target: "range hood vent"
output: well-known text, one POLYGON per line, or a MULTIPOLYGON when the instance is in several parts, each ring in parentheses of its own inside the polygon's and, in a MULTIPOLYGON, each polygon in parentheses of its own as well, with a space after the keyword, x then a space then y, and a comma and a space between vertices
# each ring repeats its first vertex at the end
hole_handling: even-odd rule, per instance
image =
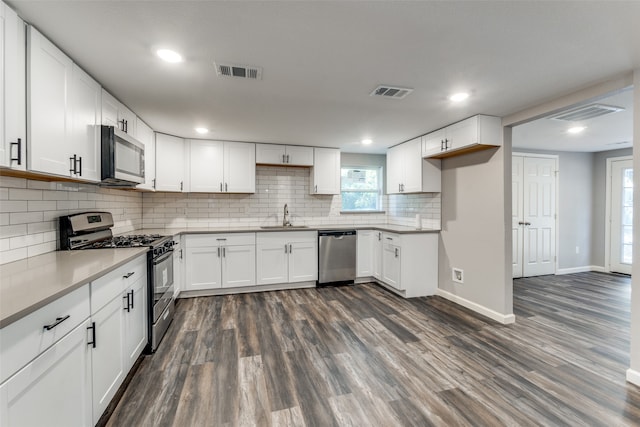
POLYGON ((225 63, 214 63, 218 77, 233 77, 256 80, 262 80, 262 68, 260 67, 244 65, 225 63))
POLYGON ((370 93, 370 96, 378 96, 390 98, 400 99, 404 98, 415 89, 392 86, 386 85, 382 85, 377 87, 374 91, 370 93))
POLYGON ((596 103, 588 105, 567 111, 562 112, 548 118, 561 121, 576 122, 586 120, 605 115, 625 110, 626 108, 596 103))

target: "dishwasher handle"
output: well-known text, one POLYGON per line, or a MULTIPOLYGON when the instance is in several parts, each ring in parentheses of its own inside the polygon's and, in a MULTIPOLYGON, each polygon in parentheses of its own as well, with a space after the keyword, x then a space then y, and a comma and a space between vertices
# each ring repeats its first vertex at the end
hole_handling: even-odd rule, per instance
POLYGON ((353 230, 324 230, 318 231, 318 237, 323 237, 328 236, 336 238, 341 239, 345 236, 355 236, 357 231, 353 230))

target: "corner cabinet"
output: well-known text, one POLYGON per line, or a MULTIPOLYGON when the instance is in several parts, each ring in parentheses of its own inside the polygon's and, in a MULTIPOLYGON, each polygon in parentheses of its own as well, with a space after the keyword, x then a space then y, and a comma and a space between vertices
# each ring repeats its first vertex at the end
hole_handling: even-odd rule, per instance
POLYGON ((155 190, 159 191, 176 192, 182 192, 184 189, 185 173, 185 144, 183 139, 173 136, 160 133, 156 133, 155 152, 155 190))
POLYGON ((223 193, 255 193, 255 144, 223 141, 199 140, 188 140, 187 145, 189 168, 189 176, 187 191, 192 192, 223 193))
POLYGON ((314 159, 313 170, 311 174, 310 194, 319 194, 335 195, 340 194, 340 150, 329 148, 313 148, 314 154, 314 159))
POLYGON ((501 118, 497 117, 482 115, 477 115, 423 136, 422 139, 422 156, 426 158, 439 159, 500 146, 502 145, 502 129, 501 118))
POLYGON ((20 170, 25 170, 27 161, 26 154, 26 92, 25 25, 15 12, 4 3, 0 3, 0 91, 2 98, 0 102, 0 166, 20 170))
POLYGON ((387 152, 387 194, 394 194, 430 192, 441 192, 441 178, 440 161, 423 159, 422 154, 422 142, 421 138, 416 138, 412 140, 390 148, 387 152))
POLYGON ((101 102, 101 89, 99 84, 77 66, 59 49, 32 27, 29 27, 28 36, 28 107, 27 119, 29 156, 28 165, 29 170, 80 179, 99 181, 99 158, 101 102))

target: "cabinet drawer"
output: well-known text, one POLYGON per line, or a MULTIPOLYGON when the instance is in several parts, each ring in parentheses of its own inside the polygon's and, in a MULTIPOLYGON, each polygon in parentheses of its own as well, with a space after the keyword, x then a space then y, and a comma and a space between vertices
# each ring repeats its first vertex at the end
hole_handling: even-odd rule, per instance
POLYGON ((123 291, 141 277, 146 276, 147 260, 147 256, 143 255, 95 280, 91 284, 91 313, 95 313, 115 297, 121 295, 123 291))
POLYGON ((54 344, 89 317, 90 313, 89 294, 89 283, 76 290, 54 301, 38 310, 0 330, 0 346, 2 363, 0 363, 0 384, 36 357, 54 344), (48 331, 45 326, 51 327, 48 331))
POLYGON ((229 246, 254 245, 256 237, 255 233, 230 233, 228 234, 205 234, 187 235, 185 244, 186 248, 201 248, 206 247, 229 246))
POLYGON ((400 235, 391 233, 383 232, 382 235, 383 244, 391 243, 395 245, 399 245, 400 243, 400 235))
POLYGON ((256 240, 258 244, 290 243, 294 243, 298 242, 302 243, 309 242, 317 242, 317 231, 285 231, 283 232, 271 232, 257 233, 256 240))

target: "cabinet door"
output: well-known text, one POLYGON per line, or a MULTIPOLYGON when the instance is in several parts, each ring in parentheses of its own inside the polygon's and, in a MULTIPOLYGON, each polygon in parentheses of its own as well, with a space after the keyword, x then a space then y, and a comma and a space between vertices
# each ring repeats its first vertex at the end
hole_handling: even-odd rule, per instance
POLYGON ((25 33, 24 23, 10 7, 0 2, 0 91, 3 95, 3 99, 0 99, 0 165, 22 170, 26 170, 26 104, 25 33))
POLYGON ((154 190, 155 172, 155 136, 153 130, 141 120, 137 118, 136 129, 136 137, 140 142, 144 144, 145 154, 144 164, 145 170, 145 183, 137 185, 137 189, 154 190))
POLYGON ((137 121, 137 116, 132 111, 122 104, 120 102, 118 112, 118 120, 120 124, 120 128, 127 133, 135 137, 137 131, 136 127, 137 121))
POLYGON ((91 397, 92 393, 91 376, 92 365, 91 360, 91 351, 87 344, 87 328, 90 323, 88 319, 0 386, 0 426, 93 426, 91 397))
POLYGON ((120 102, 109 93, 103 89, 102 92, 102 116, 101 120, 103 125, 112 126, 118 129, 122 129, 118 121, 118 111, 120 102))
POLYGON ((125 303, 129 301, 129 309, 125 311, 124 319, 125 343, 124 361, 125 372, 128 372, 144 349, 147 343, 147 275, 138 278, 137 281, 125 290, 125 296, 129 293, 129 299, 124 299, 125 303))
POLYGON ((310 193, 313 194, 340 194, 340 152, 338 149, 324 148, 314 148, 314 159, 312 187, 310 193))
POLYGON ((66 176, 70 176, 70 158, 74 153, 70 152, 68 139, 71 123, 71 114, 68 96, 68 88, 70 84, 73 65, 72 61, 59 49, 32 27, 29 27, 29 40, 28 44, 29 66, 28 74, 29 88, 28 94, 29 102, 28 118, 29 138, 29 169, 36 171, 66 176))
POLYGON ((288 243, 283 242, 277 243, 261 244, 257 245, 256 263, 257 277, 257 285, 284 283, 288 283, 288 243))
POLYGON ((174 273, 174 297, 177 298, 180 292, 184 287, 184 283, 185 281, 184 276, 185 272, 184 268, 184 245, 180 237, 178 236, 174 237, 175 246, 174 247, 173 263, 174 273))
POLYGON ((401 145, 402 149, 402 169, 403 173, 402 192, 405 193, 413 193, 422 192, 422 174, 423 172, 422 167, 423 163, 422 152, 422 145, 421 138, 416 138, 401 145))
POLYGON ((235 287, 252 286, 256 284, 256 249, 255 245, 247 245, 243 246, 226 246, 222 248, 223 252, 222 265, 222 288, 228 288, 235 287))
POLYGON ((401 289, 400 272, 400 246, 384 242, 382 249, 382 280, 386 283, 398 289, 401 289))
POLYGON ((256 164, 272 164, 279 165, 284 164, 286 159, 285 154, 285 145, 269 144, 256 144, 256 164))
POLYGON ((401 186, 403 178, 403 157, 402 146, 391 147, 387 152, 386 162, 387 184, 386 188, 388 194, 397 194, 401 192, 401 186))
POLYGON ((92 314, 92 320, 95 325, 95 346, 92 350, 93 425, 95 425, 115 394, 125 377, 127 372, 124 362, 123 354, 125 354, 124 337, 124 317, 126 300, 119 295, 94 314, 92 314))
POLYGON ((225 192, 238 193, 255 193, 255 144, 249 143, 244 143, 224 142, 224 160, 225 192))
POLYGON ((467 146, 473 145, 478 143, 478 115, 454 124, 446 128, 447 136, 446 134, 447 142, 447 150, 453 150, 463 148, 467 146))
POLYGON ((156 191, 162 191, 179 192, 183 191, 184 175, 184 140, 173 136, 162 134, 156 134, 156 191))
POLYGON ((318 279, 318 268, 317 241, 311 242, 298 242, 290 243, 289 248, 288 282, 291 283, 305 281, 314 281, 318 279))
POLYGON ((426 157, 438 154, 445 149, 443 142, 446 136, 446 129, 442 129, 423 136, 422 139, 422 157, 426 157))
POLYGON ((101 86, 92 78, 75 64, 73 64, 70 92, 70 102, 72 115, 70 139, 70 152, 79 156, 78 177, 96 182, 101 180, 100 171, 100 141, 101 135, 100 131, 101 117, 101 86))
POLYGON ((357 277, 368 277, 374 275, 373 270, 374 240, 375 236, 373 230, 357 230, 357 277))
POLYGON ((224 176, 223 172, 224 162, 224 143, 219 141, 197 140, 191 140, 189 146, 190 181, 189 188, 189 192, 201 192, 218 193, 224 191, 224 176))
POLYGON ((184 289, 188 291, 195 290, 215 289, 222 287, 221 251, 221 247, 196 247, 196 248, 186 248, 186 259, 185 284, 184 289))
POLYGON ((382 280, 382 232, 376 231, 373 238, 373 261, 372 265, 373 271, 373 277, 377 279, 382 280))
POLYGON ((290 146, 286 146, 286 164, 296 166, 314 166, 314 156, 313 147, 290 146))

